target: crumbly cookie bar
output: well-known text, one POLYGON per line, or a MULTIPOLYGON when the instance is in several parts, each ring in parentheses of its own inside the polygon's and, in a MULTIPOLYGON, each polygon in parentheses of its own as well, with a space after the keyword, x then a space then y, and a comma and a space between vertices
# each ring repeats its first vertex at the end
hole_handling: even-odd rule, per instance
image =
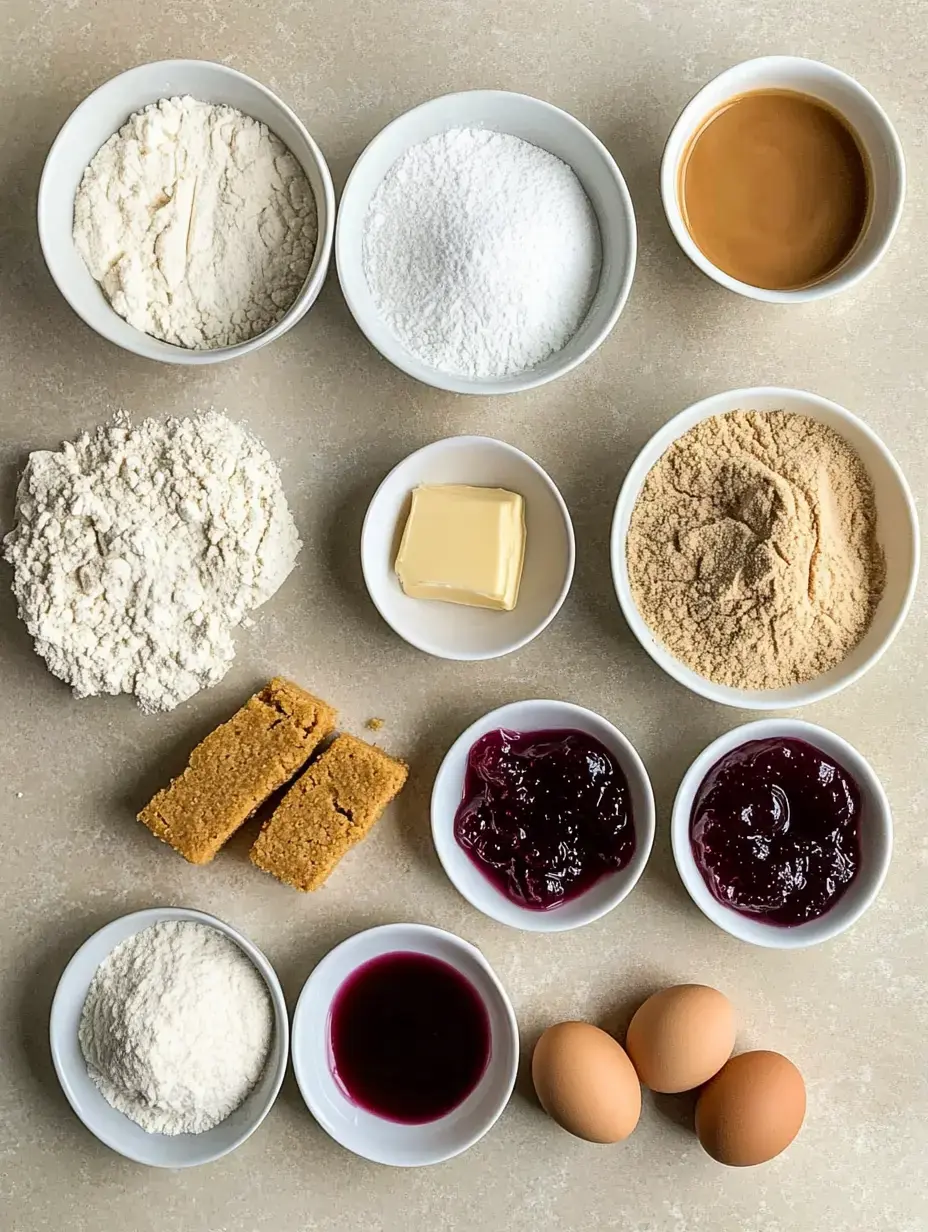
POLYGON ((409 775, 407 766, 352 735, 340 734, 311 767, 297 780, 263 828, 251 852, 252 862, 282 881, 306 892, 319 888, 350 848, 365 838, 390 801, 399 793, 409 775))
POLYGON ((221 847, 273 791, 284 785, 306 762, 319 744, 335 729, 336 711, 292 682, 277 677, 255 695, 229 720, 211 733, 192 751, 186 771, 152 799, 138 817, 150 830, 195 865, 211 862, 221 847))

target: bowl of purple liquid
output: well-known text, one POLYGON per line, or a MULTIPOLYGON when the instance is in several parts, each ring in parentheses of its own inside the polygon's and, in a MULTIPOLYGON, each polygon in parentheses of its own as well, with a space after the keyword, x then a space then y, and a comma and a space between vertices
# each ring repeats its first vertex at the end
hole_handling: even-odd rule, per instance
POLYGON ((712 922, 739 939, 768 948, 789 949, 808 947, 830 939, 853 925, 874 901, 886 876, 892 851, 892 815, 882 784, 864 757, 842 738, 824 728, 798 720, 774 718, 737 727, 708 746, 692 764, 678 789, 672 816, 672 844, 677 869, 693 901, 712 922))
POLYGON ((313 1116, 330 1136, 352 1152, 378 1163, 406 1167, 438 1163, 458 1155, 476 1143, 500 1117, 513 1091, 519 1060, 518 1028, 510 1000, 486 959, 473 945, 444 930, 417 924, 395 924, 364 930, 333 949, 315 968, 303 988, 293 1019, 291 1056, 299 1088, 313 1116))
POLYGON ((579 706, 553 699, 516 702, 488 713, 466 730, 449 750, 436 777, 431 800, 432 835, 437 854, 451 882, 474 907, 499 922, 528 931, 560 932, 587 924, 607 914, 632 891, 647 863, 654 837, 655 819, 653 796, 646 769, 631 743, 607 720, 579 706))

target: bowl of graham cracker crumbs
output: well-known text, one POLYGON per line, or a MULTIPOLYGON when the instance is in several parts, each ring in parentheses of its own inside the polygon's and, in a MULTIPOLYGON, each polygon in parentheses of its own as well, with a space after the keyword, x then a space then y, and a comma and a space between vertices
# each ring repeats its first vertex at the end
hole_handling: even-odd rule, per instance
POLYGON ((611 549, 613 578, 622 613, 642 647, 675 680, 706 699, 749 710, 789 709, 824 699, 859 679, 882 656, 903 623, 914 592, 919 562, 918 522, 909 486, 890 451, 867 425, 840 405, 804 391, 771 386, 727 391, 701 401, 671 419, 640 452, 623 483, 613 519, 611 549))

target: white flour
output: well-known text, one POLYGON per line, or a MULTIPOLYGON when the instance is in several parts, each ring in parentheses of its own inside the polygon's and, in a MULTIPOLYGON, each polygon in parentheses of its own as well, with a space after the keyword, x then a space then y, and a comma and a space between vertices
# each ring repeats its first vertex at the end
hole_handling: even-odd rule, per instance
POLYGON ((301 544, 282 490, 278 469, 257 438, 215 411, 191 419, 147 420, 133 427, 123 415, 58 450, 31 453, 17 492, 16 525, 4 540, 4 556, 14 567, 13 588, 22 618, 52 673, 72 685, 76 697, 134 692, 144 710, 166 710, 222 678, 234 659, 233 629, 277 590, 291 571, 301 544))
POLYGON ((272 327, 292 304, 309 273, 317 236, 316 206, 311 187, 297 160, 266 126, 234 109, 185 97, 164 99, 135 114, 104 145, 89 164, 75 198, 74 242, 116 312, 137 328, 160 339, 192 349, 207 349, 240 343, 272 327))
POLYGON ((582 323, 598 284, 601 256, 598 223, 587 196, 572 169, 553 155, 514 136, 476 129, 453 129, 408 149, 395 163, 373 197, 365 223, 362 263, 377 308, 402 344, 420 360, 444 372, 478 378, 500 378, 530 369, 564 346, 582 323))
POLYGON ((221 1122, 241 1104, 262 1074, 271 1044, 273 1027, 272 1009, 266 986, 251 962, 234 942, 210 926, 188 921, 171 921, 154 925, 121 942, 98 968, 87 993, 78 1036, 90 1076, 108 1102, 150 1133, 201 1133, 221 1122))

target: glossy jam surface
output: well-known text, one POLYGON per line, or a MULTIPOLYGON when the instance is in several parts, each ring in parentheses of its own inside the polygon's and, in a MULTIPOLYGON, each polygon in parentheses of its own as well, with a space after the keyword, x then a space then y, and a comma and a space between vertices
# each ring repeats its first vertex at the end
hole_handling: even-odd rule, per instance
POLYGON ((772 738, 749 742, 728 753, 711 769, 696 794, 690 818, 690 836, 693 855, 708 888, 717 900, 744 915, 782 926, 795 926, 822 916, 841 898, 859 871, 861 860, 859 829, 861 802, 858 784, 839 763, 803 740, 772 738))
POLYGON ((408 1125, 432 1122, 454 1110, 477 1086, 490 1060, 491 1032, 487 1008, 473 985, 447 962, 421 953, 397 952, 376 957, 353 972, 339 988, 331 1010, 329 1029, 332 1072, 353 1103, 384 1119, 408 1125))
POLYGON ((635 850, 635 836, 628 783, 615 757, 594 737, 577 730, 553 730, 524 733, 500 730, 487 733, 470 749, 462 799, 454 823, 455 838, 485 876, 512 901, 532 910, 548 910, 580 895, 608 873, 627 866, 635 850))

